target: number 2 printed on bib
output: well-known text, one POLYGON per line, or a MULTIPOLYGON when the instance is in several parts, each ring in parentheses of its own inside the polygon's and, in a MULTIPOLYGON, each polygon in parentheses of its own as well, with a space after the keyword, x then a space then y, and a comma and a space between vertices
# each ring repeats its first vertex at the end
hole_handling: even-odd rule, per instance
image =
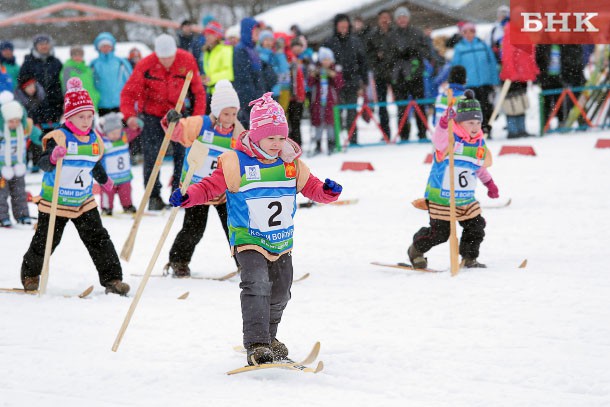
POLYGON ((263 234, 266 239, 272 242, 282 240, 286 238, 282 233, 276 233, 285 230, 288 234, 288 229, 292 229, 293 225, 293 221, 292 214, 294 209, 295 201, 294 195, 281 196, 283 197, 256 198, 246 200, 249 212, 249 217, 250 221, 249 225, 250 233, 256 235, 259 233, 263 234))

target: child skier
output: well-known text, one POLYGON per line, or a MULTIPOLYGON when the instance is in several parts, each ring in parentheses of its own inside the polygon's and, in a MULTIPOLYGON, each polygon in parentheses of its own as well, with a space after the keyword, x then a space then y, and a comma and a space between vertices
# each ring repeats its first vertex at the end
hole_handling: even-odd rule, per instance
POLYGON ((449 211, 450 191, 448 145, 448 121, 455 118, 453 129, 455 138, 454 151, 455 166, 453 175, 456 179, 455 186, 455 195, 457 219, 464 230, 460 239, 459 252, 466 268, 487 267, 477 261, 480 245, 484 237, 485 220, 481 215, 481 207, 474 197, 477 178, 481 179, 488 190, 488 196, 495 199, 499 197, 498 189, 486 168, 492 164, 491 154, 485 144, 484 134, 481 130, 482 116, 480 104, 474 97, 474 92, 468 89, 457 103, 457 115, 452 109, 448 109, 439 121, 432 139, 435 149, 435 158, 428 181, 425 197, 430 219, 430 227, 423 227, 414 235, 412 244, 408 250, 408 256, 414 268, 422 269, 427 267, 427 260, 423 255, 433 247, 447 241, 450 235, 450 218, 449 211))
POLYGON ((451 90, 454 98, 461 98, 465 90, 466 79, 466 71, 464 67, 460 65, 456 65, 451 68, 447 79, 447 83, 442 85, 439 94, 436 99, 435 106, 435 113, 433 119, 434 125, 437 125, 444 114, 448 106, 447 94, 449 90, 451 90))
POLYGON ((341 71, 334 66, 335 60, 333 51, 325 47, 321 47, 318 51, 318 63, 310 73, 308 79, 308 84, 312 91, 310 111, 311 109, 311 122, 315 132, 314 135, 315 147, 312 154, 319 154, 321 151, 321 145, 322 135, 326 129, 327 141, 327 152, 330 156, 335 148, 335 140, 333 108, 339 101, 338 91, 343 87, 343 79, 341 71))
MULTIPOLYGON (((172 137, 172 141, 179 142, 187 148, 182 171, 182 182, 188 170, 188 163, 186 158, 194 141, 198 140, 208 145, 209 149, 208 157, 194 174, 190 184, 195 184, 205 177, 209 176, 217 168, 219 156, 223 153, 232 149, 235 143, 234 139, 245 129, 237 119, 237 114, 240 104, 237 94, 229 80, 219 80, 215 86, 215 91, 211 99, 211 116, 193 116, 180 120, 175 127, 172 137)), ((226 196, 224 191, 218 196, 202 205, 193 206, 186 209, 182 228, 177 235, 169 253, 169 262, 167 266, 172 268, 174 276, 179 278, 190 277, 190 270, 189 265, 196 246, 202 238, 206 227, 210 206, 214 206, 217 212, 228 240, 229 232, 227 222, 226 196)), ((167 116, 179 117, 175 111, 170 111, 167 116)))
POLYGON ((0 167, 1 171, 0 186, 0 227, 11 227, 8 204, 8 199, 10 195, 13 215, 18 224, 31 224, 29 213, 25 188, 26 158, 26 146, 28 135, 33 134, 38 138, 41 132, 39 128, 34 127, 31 119, 27 119, 26 113, 21 105, 13 99, 12 92, 5 91, 0 94, 1 107, 0 128, 0 167))
POLYGON ((102 117, 99 124, 99 132, 104 143, 104 154, 102 160, 102 164, 107 174, 112 180, 114 184, 113 188, 109 190, 102 189, 101 194, 101 202, 102 214, 108 216, 112 216, 114 199, 115 194, 118 194, 120 202, 125 213, 136 213, 137 209, 133 206, 131 192, 131 181, 132 177, 129 144, 133 139, 139 135, 139 131, 123 128, 122 117, 121 113, 110 112, 102 117))
POLYGON ((113 189, 113 181, 106 173, 100 161, 104 151, 104 144, 100 137, 96 135, 92 128, 94 112, 94 106, 87 91, 83 89, 80 79, 75 77, 68 80, 64 104, 64 113, 65 123, 58 129, 50 132, 43 137, 43 145, 44 151, 39 162, 41 167, 45 172, 42 184, 41 196, 37 198, 39 213, 38 225, 28 250, 23 258, 21 273, 22 284, 27 291, 38 289, 40 276, 42 270, 54 188, 59 188, 57 212, 52 250, 59 244, 64 228, 69 220, 73 222, 97 269, 101 285, 106 287, 106 293, 127 294, 130 287, 122 281, 122 271, 120 261, 107 231, 102 225, 96 202, 92 194, 93 178, 106 190, 113 189), (57 161, 63 158, 63 164, 58 185, 54 185, 57 161))
POLYGON ((183 196, 178 188, 173 193, 169 202, 175 206, 190 207, 207 202, 226 192, 227 198, 229 232, 231 248, 241 267, 241 302, 243 326, 243 342, 247 352, 247 360, 250 365, 270 362, 284 358, 288 355, 288 348, 276 338, 277 328, 290 296, 293 273, 291 256, 293 229, 293 218, 296 211, 295 195, 299 192, 315 202, 327 203, 335 201, 342 191, 342 186, 328 179, 323 183, 310 173, 309 168, 298 158, 302 152, 299 146, 287 137, 288 127, 283 110, 269 92, 249 104, 253 107, 250 114, 250 131, 240 134, 235 150, 223 153, 219 158, 218 167, 211 175, 190 186, 183 196))

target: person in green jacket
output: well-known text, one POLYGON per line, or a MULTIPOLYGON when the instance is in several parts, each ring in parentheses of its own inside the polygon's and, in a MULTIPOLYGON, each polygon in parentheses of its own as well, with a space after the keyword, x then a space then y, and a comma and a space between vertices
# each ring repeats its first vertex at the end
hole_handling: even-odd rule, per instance
POLYGON ((221 25, 215 21, 211 21, 206 27, 204 31, 206 42, 203 48, 203 71, 202 80, 205 86, 208 100, 207 106, 211 106, 211 97, 215 90, 215 86, 218 81, 224 79, 233 82, 234 78, 233 65, 233 46, 226 45, 221 41, 224 35, 224 31, 221 25))
POLYGON ((65 94, 67 81, 72 77, 80 77, 84 89, 87 90, 97 110, 100 97, 99 93, 95 87, 93 73, 92 69, 84 62, 84 49, 80 46, 73 46, 70 50, 70 54, 71 58, 64 63, 60 76, 63 91, 65 94))

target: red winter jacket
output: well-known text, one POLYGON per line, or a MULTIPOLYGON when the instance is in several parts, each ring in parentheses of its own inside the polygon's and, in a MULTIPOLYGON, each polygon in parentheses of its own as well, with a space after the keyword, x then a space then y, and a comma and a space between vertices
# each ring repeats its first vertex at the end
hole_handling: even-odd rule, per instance
POLYGON ((168 71, 159 62, 158 57, 154 53, 141 60, 135 67, 133 72, 123 88, 120 101, 120 109, 126 120, 141 112, 161 118, 171 109, 175 108, 187 74, 190 69, 194 72, 190 85, 190 91, 188 96, 191 100, 192 115, 204 115, 206 108, 206 94, 199 73, 197 62, 191 54, 178 48, 175 60, 168 71))
POLYGON ((535 56, 535 45, 512 45, 510 38, 510 21, 504 28, 504 36, 502 44, 502 69, 499 77, 503 80, 509 79, 514 82, 526 82, 536 80, 539 73, 539 69, 536 63, 535 56))

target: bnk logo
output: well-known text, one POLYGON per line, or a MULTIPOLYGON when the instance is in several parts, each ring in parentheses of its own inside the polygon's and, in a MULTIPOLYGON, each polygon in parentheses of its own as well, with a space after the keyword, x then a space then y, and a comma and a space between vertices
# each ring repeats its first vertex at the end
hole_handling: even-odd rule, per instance
POLYGON ((610 43, 610 1, 606 0, 511 0, 511 9, 510 34, 512 44, 605 44, 610 43))
POLYGON ((521 12, 524 22, 524 26, 521 31, 524 32, 537 32, 541 31, 550 32, 598 32, 599 30, 596 26, 592 24, 591 19, 599 15, 599 13, 557 13, 551 12, 544 13, 544 24, 542 13, 533 13, 521 12))

